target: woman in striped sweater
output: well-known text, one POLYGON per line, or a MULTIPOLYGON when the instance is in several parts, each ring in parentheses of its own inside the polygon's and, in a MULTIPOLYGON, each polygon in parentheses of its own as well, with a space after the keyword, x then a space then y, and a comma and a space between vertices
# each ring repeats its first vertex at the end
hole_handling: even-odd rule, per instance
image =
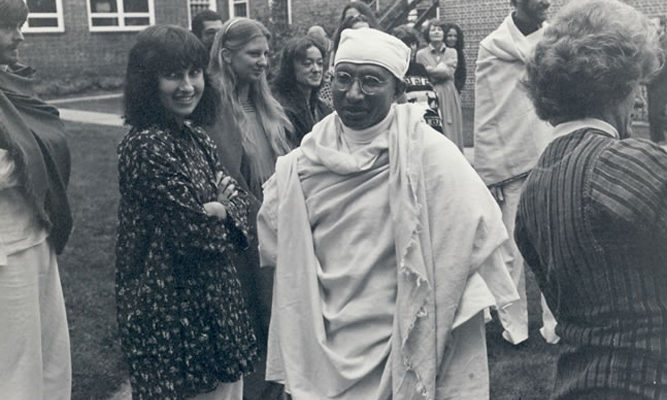
POLYGON ((527 67, 529 91, 539 117, 554 125, 554 140, 545 150, 527 181, 519 204, 515 234, 518 247, 535 274, 544 295, 558 322, 557 334, 574 349, 560 356, 552 399, 604 400, 667 399, 667 152, 647 140, 631 138, 631 118, 640 82, 652 74, 660 64, 657 36, 647 18, 630 6, 615 0, 590 0, 570 3, 557 16, 545 33, 527 67))

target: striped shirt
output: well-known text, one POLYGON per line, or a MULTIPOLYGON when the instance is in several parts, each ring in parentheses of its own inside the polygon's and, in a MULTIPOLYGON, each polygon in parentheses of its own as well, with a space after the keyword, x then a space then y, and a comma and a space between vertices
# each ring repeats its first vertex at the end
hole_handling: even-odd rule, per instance
POLYGON ((572 132, 559 136, 547 147, 527 181, 518 209, 515 236, 518 247, 535 274, 539 285, 558 321, 557 332, 564 342, 574 346, 574 350, 562 355, 559 361, 553 399, 563 399, 588 393, 611 393, 619 399, 667 399, 667 152, 645 140, 614 138, 616 131, 607 129, 598 121, 597 125, 580 126, 572 132))

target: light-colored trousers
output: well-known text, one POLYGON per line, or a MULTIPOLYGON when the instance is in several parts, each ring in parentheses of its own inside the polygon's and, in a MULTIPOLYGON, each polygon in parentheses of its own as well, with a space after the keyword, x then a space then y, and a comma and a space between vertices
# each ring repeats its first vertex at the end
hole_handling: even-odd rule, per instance
POLYGON ((200 394, 190 399, 193 400, 243 400, 243 377, 241 379, 235 382, 229 383, 219 383, 217 387, 214 391, 207 393, 200 394))
MULTIPOLYGON (((528 319, 525 274, 525 262, 514 240, 515 219, 522 188, 526 178, 506 184, 502 189, 504 196, 504 202, 500 205, 503 221, 508 231, 509 239, 505 244, 507 248, 507 253, 513 257, 512 261, 508 265, 510 274, 515 284, 520 297, 518 301, 498 311, 500 321, 504 329, 503 338, 513 344, 518 344, 528 339, 528 319)), ((557 323, 542 294, 541 296, 542 319, 543 325, 540 332, 548 343, 557 343, 559 339, 555 332, 557 323)))
POLYGON ((69 400, 71 395, 71 368, 69 335, 64 301, 55 253, 48 240, 37 245, 7 256, 6 265, 0 265, 0 398, 15 400, 69 400))

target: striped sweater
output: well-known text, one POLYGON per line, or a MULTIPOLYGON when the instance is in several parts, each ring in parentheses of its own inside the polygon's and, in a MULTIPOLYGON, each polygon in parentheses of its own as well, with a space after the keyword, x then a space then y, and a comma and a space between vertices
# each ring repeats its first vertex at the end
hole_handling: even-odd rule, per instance
POLYGON ((558 321, 557 332, 564 342, 574 346, 574 350, 561 356, 552 399, 588 398, 584 394, 606 393, 601 398, 636 399, 667 399, 667 152, 650 142, 636 139, 619 140, 598 129, 584 128, 557 138, 545 150, 527 181, 519 206, 515 235, 517 245, 536 276, 539 285, 558 321))

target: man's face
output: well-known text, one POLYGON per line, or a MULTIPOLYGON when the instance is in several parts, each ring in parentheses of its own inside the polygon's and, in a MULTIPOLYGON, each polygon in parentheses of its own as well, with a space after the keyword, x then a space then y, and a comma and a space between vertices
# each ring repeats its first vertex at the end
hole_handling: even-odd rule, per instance
POLYGON ((221 20, 212 20, 208 21, 204 21, 200 39, 207 49, 210 50, 212 46, 216 33, 222 29, 223 23, 221 20))
POLYGON ((522 19, 533 22, 537 25, 539 25, 546 20, 547 15, 547 11, 550 6, 550 0, 516 0, 516 7, 517 11, 522 18, 522 19))
POLYGON ((397 81, 389 71, 382 67, 370 64, 339 63, 336 67, 332 87, 334 107, 343 122, 347 127, 359 130, 368 128, 382 121, 388 114, 392 104, 397 96, 397 81), (351 80, 351 84, 347 88, 339 83, 351 80))
POLYGON ((17 63, 19 54, 18 48, 24 38, 21 29, 24 21, 17 24, 0 23, 0 65, 12 65, 17 63))

